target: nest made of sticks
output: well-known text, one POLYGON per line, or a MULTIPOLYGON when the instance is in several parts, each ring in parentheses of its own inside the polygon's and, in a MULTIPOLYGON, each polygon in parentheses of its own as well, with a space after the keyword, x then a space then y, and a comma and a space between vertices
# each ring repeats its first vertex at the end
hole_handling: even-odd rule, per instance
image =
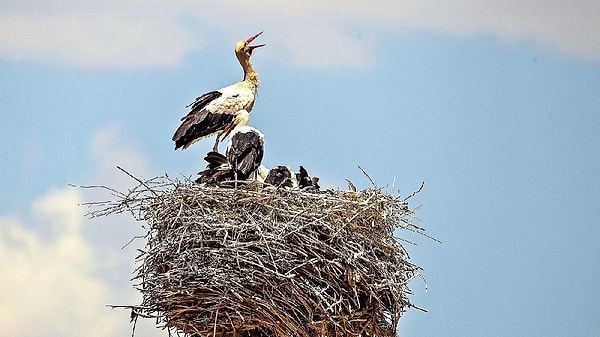
POLYGON ((125 193, 109 189, 118 200, 91 204, 96 208, 88 214, 96 217, 124 211, 131 212, 136 219, 144 221, 146 245, 137 259, 139 265, 133 276, 144 299, 140 305, 122 306, 132 309, 132 316, 156 317, 160 325, 188 336, 376 336, 395 337, 398 320, 408 307, 417 307, 410 303, 408 282, 419 275, 420 267, 410 261, 402 240, 393 234, 399 229, 423 234, 423 229, 413 224, 414 210, 409 208, 407 200, 385 193, 376 186, 360 191, 329 190, 316 193, 251 184, 239 186, 235 189, 202 186, 187 179, 181 181, 162 176, 145 181, 139 180, 139 186, 125 193))

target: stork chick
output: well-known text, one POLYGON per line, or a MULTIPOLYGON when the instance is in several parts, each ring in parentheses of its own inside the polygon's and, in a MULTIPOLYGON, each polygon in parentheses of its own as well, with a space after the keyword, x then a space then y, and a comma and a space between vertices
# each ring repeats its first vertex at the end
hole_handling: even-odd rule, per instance
POLYGON ((264 135, 258 129, 246 125, 236 127, 232 132, 230 136, 227 148, 226 156, 214 151, 209 152, 204 159, 208 162, 207 168, 199 173, 200 177, 195 181, 199 183, 216 184, 233 180, 236 185, 238 181, 247 180, 251 178, 257 180, 264 153, 264 135))
POLYGON ((256 180, 257 171, 261 165, 264 153, 264 135, 257 128, 245 125, 236 127, 231 133, 226 152, 226 157, 233 169, 235 180, 244 180, 249 178, 254 174, 254 180, 256 180))
POLYGON ((320 187, 318 184, 319 178, 320 177, 312 176, 314 177, 309 176, 308 171, 302 166, 299 167, 299 172, 295 173, 299 188, 302 190, 313 191, 319 191, 320 187))
POLYGON ((221 154, 217 152, 211 151, 205 156, 204 160, 208 162, 207 168, 204 170, 198 173, 199 177, 195 182, 202 184, 213 185, 218 184, 224 181, 233 179, 233 170, 231 166, 226 157, 221 154))
POLYGON ((296 175, 292 173, 290 167, 286 165, 279 165, 269 170, 268 174, 263 182, 278 187, 294 188, 298 187, 298 183, 296 179, 296 175))

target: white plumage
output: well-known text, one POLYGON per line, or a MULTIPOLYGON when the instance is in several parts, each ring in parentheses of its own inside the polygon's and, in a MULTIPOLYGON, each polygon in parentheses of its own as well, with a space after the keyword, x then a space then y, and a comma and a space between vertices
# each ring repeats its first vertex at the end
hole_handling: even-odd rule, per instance
POLYGON ((221 137, 225 137, 237 126, 242 126, 248 124, 249 114, 253 107, 259 82, 258 75, 254 70, 250 59, 253 50, 264 45, 248 45, 263 32, 261 32, 245 40, 239 41, 236 45, 235 50, 236 56, 244 72, 243 80, 232 85, 203 94, 189 105, 190 112, 181 119, 182 123, 176 131, 172 139, 175 143, 175 149, 181 148, 185 149, 194 143, 202 139, 217 134, 213 150, 218 153, 218 144, 221 137))

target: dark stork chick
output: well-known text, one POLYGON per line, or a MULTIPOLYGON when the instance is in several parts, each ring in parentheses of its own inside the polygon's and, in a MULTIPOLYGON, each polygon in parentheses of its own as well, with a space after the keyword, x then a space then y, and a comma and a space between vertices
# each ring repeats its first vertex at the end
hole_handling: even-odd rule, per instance
POLYGON ((245 180, 249 178, 254 174, 254 179, 256 180, 257 171, 261 165, 264 153, 264 135, 257 129, 246 125, 237 127, 231 132, 226 152, 226 157, 233 170, 235 180, 245 180))
POLYGON ((265 183, 270 184, 274 186, 291 188, 298 187, 298 183, 296 180, 296 175, 292 173, 292 172, 289 166, 280 165, 270 169, 264 181, 265 183))
POLYGON ((217 184, 224 181, 233 179, 234 174, 233 169, 229 162, 225 156, 217 152, 212 151, 206 154, 206 157, 203 159, 208 162, 207 168, 204 170, 198 173, 199 177, 195 182, 211 185, 217 184))
POLYGON ((299 188, 303 190, 310 190, 317 191, 321 188, 318 184, 319 178, 317 177, 310 177, 306 169, 302 166, 300 166, 299 171, 298 173, 295 173, 299 188))
POLYGON ((190 112, 181 119, 182 123, 176 131, 172 139, 175 143, 175 149, 181 148, 185 149, 194 143, 202 139, 216 134, 216 140, 213 148, 213 152, 218 152, 218 144, 221 137, 226 137, 236 126, 247 125, 249 114, 253 107, 259 82, 258 75, 254 70, 250 60, 253 50, 265 44, 251 45, 249 44, 263 32, 261 32, 245 40, 239 41, 235 47, 235 54, 244 72, 243 80, 232 85, 203 94, 188 106, 190 112))

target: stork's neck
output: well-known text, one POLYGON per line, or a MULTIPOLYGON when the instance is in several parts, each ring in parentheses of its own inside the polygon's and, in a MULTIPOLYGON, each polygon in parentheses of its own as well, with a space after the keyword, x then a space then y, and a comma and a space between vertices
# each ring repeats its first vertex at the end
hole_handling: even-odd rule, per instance
POLYGON ((257 88, 259 83, 258 73, 255 72, 252 64, 250 60, 248 59, 241 59, 240 63, 244 71, 244 77, 243 81, 248 83, 253 90, 254 92, 257 88))

